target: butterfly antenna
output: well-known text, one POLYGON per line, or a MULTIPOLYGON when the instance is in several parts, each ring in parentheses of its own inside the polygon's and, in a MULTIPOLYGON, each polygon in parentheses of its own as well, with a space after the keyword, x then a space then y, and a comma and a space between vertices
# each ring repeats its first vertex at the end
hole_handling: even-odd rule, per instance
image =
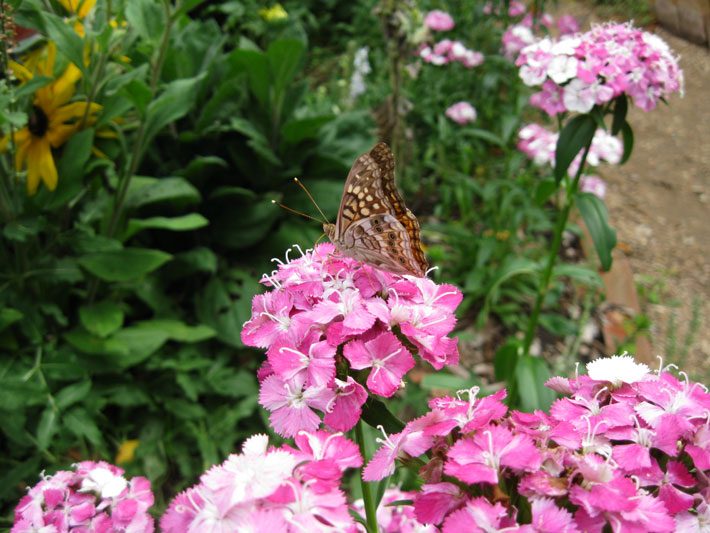
POLYGON ((322 221, 314 217, 302 212, 289 207, 275 200, 271 200, 272 204, 276 205, 285 210, 299 216, 322 223, 322 221))
POLYGON ((300 187, 302 188, 309 198, 321 215, 326 223, 329 221, 319 206, 310 192, 302 182, 298 178, 294 178, 294 182, 300 187))
POLYGON ((314 244, 314 248, 325 236, 326 238, 326 233, 321 233, 321 234, 318 238, 314 244))

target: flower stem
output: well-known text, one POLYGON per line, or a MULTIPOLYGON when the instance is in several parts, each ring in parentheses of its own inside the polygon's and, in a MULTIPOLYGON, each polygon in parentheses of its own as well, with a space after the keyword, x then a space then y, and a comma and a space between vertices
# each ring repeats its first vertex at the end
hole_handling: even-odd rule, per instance
MULTIPOLYGON (((377 507, 372 490, 372 484, 363 480, 361 471, 360 479, 364 504, 366 515, 367 529, 369 533, 378 533, 378 527, 376 515, 377 507)), ((368 456, 366 443, 364 437, 362 426, 362 421, 359 420, 355 428, 356 437, 363 460, 367 461, 368 456)))
MULTIPOLYGON (((136 138, 129 164, 125 166, 127 170, 124 174, 120 183, 111 218, 108 227, 107 233, 109 237, 113 236, 116 230, 126 196, 132 177, 137 170, 141 159, 145 134, 146 122, 145 116, 141 121, 140 125, 136 134, 136 138)), ((165 0, 164 3, 166 18, 166 24, 155 63, 154 63, 150 81, 150 89, 154 97, 157 87, 169 43, 173 20, 170 7, 170 2, 165 0)))
POLYGON ((559 252, 565 227, 566 227, 570 212, 574 204, 574 197, 577 191, 578 185, 584 169, 589 151, 591 147, 591 139, 584 149, 584 151, 576 175, 567 192, 564 206, 560 212, 557 221, 550 250, 548 256, 546 265, 542 275, 535 302, 530 318, 523 344, 523 354, 528 355, 537 327, 541 310, 548 291, 550 282, 554 268, 559 252))

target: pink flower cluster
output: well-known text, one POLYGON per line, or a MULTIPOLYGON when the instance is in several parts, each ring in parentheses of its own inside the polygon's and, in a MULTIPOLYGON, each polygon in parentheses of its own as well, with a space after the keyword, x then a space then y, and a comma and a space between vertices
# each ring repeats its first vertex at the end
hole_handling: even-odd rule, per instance
POLYGON ((468 102, 462 101, 452 105, 446 110, 445 115, 453 121, 461 125, 464 125, 475 121, 477 117, 477 113, 474 107, 468 102))
MULTIPOLYGON (((518 133, 519 140, 517 147, 522 152, 537 165, 555 165, 555 154, 559 133, 553 132, 538 124, 533 123, 525 126, 518 133)), ((623 145, 619 139, 599 128, 595 133, 586 161, 589 166, 598 166, 602 161, 612 164, 618 164, 621 160, 623 153, 623 145)), ((570 175, 575 175, 581 162, 582 152, 580 152, 570 165, 568 171, 570 175)))
POLYGON ((655 374, 628 356, 615 356, 587 364, 588 374, 573 379, 553 378, 546 385, 567 397, 556 400, 548 413, 509 412, 503 401, 506 391, 478 399, 476 387, 457 396, 431 399, 429 413, 408 423, 400 433, 387 435, 363 473, 366 480, 381 480, 393 472, 396 459, 408 461, 426 453, 431 459, 419 471, 425 483, 414 496, 414 514, 421 524, 441 525, 443 532, 506 530, 532 532, 601 532, 607 525, 613 532, 648 532, 699 531, 710 522, 710 397, 705 386, 676 378, 664 368, 655 374), (514 502, 526 497, 531 509, 531 518, 520 524, 514 502))
POLYGON ((542 90, 530 102, 552 116, 564 111, 587 113, 596 105, 604 104, 623 94, 628 95, 638 107, 646 111, 653 109, 661 99, 675 92, 682 92, 683 77, 677 61, 667 44, 658 36, 635 28, 629 23, 624 24, 611 23, 595 26, 588 32, 558 39, 544 38, 524 48, 515 62, 520 68, 520 77, 528 86, 541 86, 542 90))
POLYGON ((460 290, 450 285, 438 285, 427 278, 394 275, 335 254, 335 247, 327 242, 305 252, 299 259, 279 261, 278 269, 263 277, 262 282, 273 290, 255 297, 252 304, 252 316, 242 329, 242 340, 246 345, 267 349, 267 360, 259 371, 260 390, 259 403, 269 411, 272 428, 282 436, 295 436, 302 430, 313 431, 322 423, 317 411, 324 414, 324 423, 336 431, 347 431, 357 423, 369 393, 390 398, 400 386, 403 376, 415 366, 412 350, 437 369, 458 363, 457 339, 448 337, 456 322, 454 311, 463 298, 460 290))
POLYGON ((74 471, 61 471, 49 476, 42 475, 41 481, 31 488, 26 496, 21 499, 15 510, 15 519, 11 533, 44 532, 48 533, 83 532, 109 533, 121 531, 137 533, 151 533, 154 529, 154 522, 148 511, 155 501, 150 483, 145 477, 134 477, 129 481, 123 476, 124 470, 105 462, 86 461, 74 465, 74 471))
POLYGON ((468 49, 462 42, 445 39, 432 46, 425 46, 419 51, 419 55, 425 62, 439 66, 454 62, 458 62, 467 68, 472 68, 478 66, 483 63, 484 57, 482 53, 474 50, 468 49))
POLYGON ((425 16, 424 23, 426 27, 433 31, 449 31, 455 27, 455 22, 449 13, 441 10, 432 10, 425 16))
POLYGON ((221 465, 215 466, 202 475, 199 483, 175 497, 160 521, 162 533, 182 533, 186 532, 219 533, 238 531, 272 531, 277 532, 314 531, 355 531, 345 495, 339 488, 345 469, 358 467, 363 463, 357 445, 340 435, 319 431, 313 433, 301 432, 295 438, 295 448, 285 444, 281 448, 269 447, 267 435, 254 435, 244 442, 241 454, 232 454, 221 465))
POLYGON ((584 175, 580 177, 579 189, 581 192, 585 192, 593 194, 603 200, 606 194, 607 186, 606 182, 603 179, 596 175, 584 175))
MULTIPOLYGON (((522 20, 508 26, 502 36, 503 51, 503 55, 510 60, 515 60, 524 48, 537 42, 540 38, 535 32, 534 20, 531 14, 527 14, 522 20)), ((546 13, 542 15, 538 21, 539 26, 548 30, 552 28, 554 24, 554 18, 550 15, 546 13)))

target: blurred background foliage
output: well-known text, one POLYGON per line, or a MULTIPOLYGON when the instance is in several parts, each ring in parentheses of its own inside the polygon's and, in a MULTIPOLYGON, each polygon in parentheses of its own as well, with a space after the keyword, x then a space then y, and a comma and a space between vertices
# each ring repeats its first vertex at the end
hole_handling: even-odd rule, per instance
MULTIPOLYGON (((0 501, 6 518, 28 479, 84 458, 105 458, 151 478, 161 507, 166 500, 232 451, 246 434, 268 430, 257 404, 256 372, 262 356, 243 347, 239 336, 262 273, 294 243, 310 248, 321 236, 320 225, 274 208, 272 199, 313 214, 315 210, 291 179, 297 176, 307 185, 330 220, 335 217, 345 176, 354 159, 380 139, 388 140, 398 157, 398 183, 420 221, 435 280, 461 285, 466 297, 460 313, 462 373, 429 375, 399 399, 401 410, 417 414, 429 389, 456 389, 478 383, 466 355, 485 331, 495 330, 487 345, 495 364, 495 379, 523 391, 511 400, 526 408, 542 407, 553 399, 540 390, 549 370, 542 358, 529 358, 517 371, 509 364, 527 322, 554 219, 555 183, 516 150, 517 130, 532 111, 514 64, 500 54, 501 35, 508 23, 507 2, 494 2, 493 14, 484 14, 484 3, 376 0, 354 2, 335 0, 284 1, 281 5, 251 0, 202 1, 198 0, 4 0, 0 93, 0 175, 0 351, 0 501), (414 52, 431 37, 422 27, 424 13, 445 6, 458 23, 451 35, 484 54, 484 64, 472 69, 453 63, 444 69, 420 62, 414 52), (41 107, 37 97, 43 89, 62 89, 76 116, 59 125, 46 122, 59 112, 41 107), (476 103, 477 121, 461 127, 444 116, 444 110, 459 99, 476 103), (13 163, 25 129, 39 144, 24 167, 13 163), (48 144, 50 132, 61 124, 65 142, 48 144), (42 181, 35 195, 25 191, 32 179, 42 181), (364 47, 369 70, 354 60, 364 47), (57 169, 56 189, 52 189, 50 161, 57 169), (72 83, 65 74, 72 64, 77 72, 72 83), (354 91, 357 71, 364 83, 354 91), (23 80, 22 67, 34 76, 23 80)), ((580 287, 598 287, 596 267, 562 262, 547 295, 541 319, 544 334, 556 339, 579 336, 579 322, 564 311, 563 300, 590 298, 580 287)))

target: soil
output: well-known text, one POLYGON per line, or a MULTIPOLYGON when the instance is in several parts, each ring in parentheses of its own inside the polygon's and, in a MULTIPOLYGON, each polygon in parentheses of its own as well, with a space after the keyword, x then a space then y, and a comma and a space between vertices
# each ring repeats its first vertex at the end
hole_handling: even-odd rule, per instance
MULTIPOLYGON (((680 57, 680 63, 685 75, 685 95, 670 98, 668 104, 646 113, 634 107, 630 110, 628 120, 634 130, 635 144, 631 159, 623 166, 601 168, 599 173, 608 183, 606 199, 612 225, 616 230, 620 248, 628 257, 641 298, 642 310, 650 320, 650 339, 654 355, 663 355, 666 363, 676 363, 694 378, 707 383, 710 379, 710 306, 708 302, 710 265, 710 149, 710 50, 673 35, 659 27, 651 27, 680 57)), ((577 4, 569 10, 583 21, 583 31, 595 18, 589 7, 577 4)))

